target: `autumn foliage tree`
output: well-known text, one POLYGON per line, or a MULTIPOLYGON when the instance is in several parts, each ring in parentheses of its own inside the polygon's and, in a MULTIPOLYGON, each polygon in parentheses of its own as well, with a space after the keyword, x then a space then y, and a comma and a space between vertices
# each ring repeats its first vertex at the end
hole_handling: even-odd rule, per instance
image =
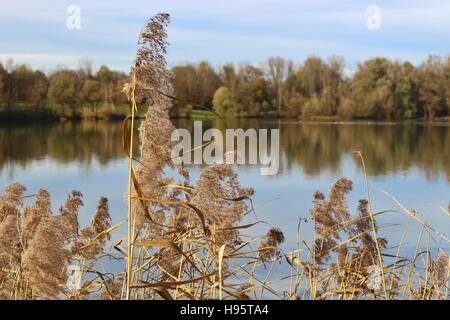
MULTIPOLYGON (((377 57, 360 62, 353 70, 348 70, 342 57, 333 56, 325 60, 318 56, 311 55, 300 64, 278 57, 270 57, 261 65, 245 63, 214 66, 206 61, 176 65, 171 68, 171 83, 174 89, 172 107, 170 113, 171 117, 189 117, 193 109, 211 110, 225 117, 252 118, 260 117, 273 118, 283 117, 309 119, 373 119, 377 120, 422 119, 432 120, 438 117, 448 117, 450 105, 450 57, 444 59, 438 56, 430 56, 422 64, 414 65, 407 61, 400 61, 377 57)), ((75 116, 87 110, 96 114, 105 108, 112 110, 118 106, 126 104, 126 98, 121 89, 127 80, 126 74, 103 65, 95 70, 90 58, 82 58, 77 69, 60 68, 48 74, 25 65, 16 65, 10 61, 0 65, 0 110, 9 112, 19 109, 35 108, 42 109, 49 107, 62 116, 75 116)))

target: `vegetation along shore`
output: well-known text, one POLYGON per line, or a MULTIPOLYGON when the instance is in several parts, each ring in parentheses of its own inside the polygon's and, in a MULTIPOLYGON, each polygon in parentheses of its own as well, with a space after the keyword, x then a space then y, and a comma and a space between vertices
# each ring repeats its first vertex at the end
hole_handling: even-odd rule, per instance
MULTIPOLYGON (((446 58, 430 55, 427 60, 416 66, 407 61, 393 61, 379 56, 359 63, 351 75, 344 71, 345 63, 342 57, 332 57, 326 61, 316 56, 310 56, 300 64, 278 57, 268 58, 266 62, 258 66, 243 63, 212 66, 206 61, 193 64, 176 65, 172 67, 170 81, 174 89, 170 117, 193 117, 204 112, 213 111, 224 117, 251 118, 299 118, 309 120, 348 120, 352 119, 397 120, 405 119, 450 120, 450 57, 446 58)), ((125 72, 111 70, 105 64, 94 70, 92 61, 88 57, 80 59, 78 69, 60 67, 47 73, 7 60, 0 64, 0 119, 50 119, 54 118, 73 119, 105 119, 124 118, 128 113, 127 100, 122 88, 130 78, 125 72)), ((144 107, 147 102, 145 98, 135 102, 144 107)), ((142 107, 136 116, 144 116, 142 107)))

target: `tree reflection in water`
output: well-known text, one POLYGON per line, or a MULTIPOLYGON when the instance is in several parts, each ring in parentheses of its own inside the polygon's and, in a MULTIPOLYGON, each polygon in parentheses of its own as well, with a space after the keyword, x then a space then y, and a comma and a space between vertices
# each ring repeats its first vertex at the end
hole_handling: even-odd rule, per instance
MULTIPOLYGON (((232 119, 224 121, 216 120, 204 121, 203 130, 213 127, 223 130, 230 128, 280 129, 280 147, 282 162, 281 172, 297 167, 308 175, 314 177, 324 170, 336 173, 342 166, 344 161, 353 161, 353 165, 360 167, 360 162, 349 156, 352 151, 358 150, 363 152, 368 172, 371 176, 390 175, 400 171, 406 171, 412 168, 418 168, 429 178, 441 175, 450 178, 450 126, 446 124, 404 123, 393 124, 387 123, 299 123, 291 121, 275 120, 232 119)), ((88 168, 94 159, 102 166, 114 160, 125 159, 122 149, 120 122, 92 122, 87 121, 50 124, 0 125, 0 170, 4 170, 9 163, 24 168, 32 161, 48 158, 60 165, 74 162, 88 168)), ((193 121, 187 119, 174 120, 175 126, 193 130, 193 121)))

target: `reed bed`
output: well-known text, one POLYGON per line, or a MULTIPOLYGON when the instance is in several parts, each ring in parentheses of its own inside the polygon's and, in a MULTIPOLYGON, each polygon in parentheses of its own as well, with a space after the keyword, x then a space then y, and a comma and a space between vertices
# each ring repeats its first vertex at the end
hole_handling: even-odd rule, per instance
MULTIPOLYGON (((168 44, 166 30, 170 15, 162 13, 150 19, 140 34, 135 62, 131 69, 131 81, 123 88, 131 102, 131 114, 123 123, 122 141, 124 151, 128 157, 129 182, 125 198, 128 205, 127 219, 112 227, 106 198, 100 199, 90 225, 80 229, 78 222, 78 212, 82 204, 82 193, 73 191, 57 214, 52 213, 49 193, 45 190, 26 196, 24 186, 16 183, 9 185, 0 197, 0 299, 104 299, 109 300, 130 299, 163 300, 186 299, 198 300, 213 299, 268 299, 314 300, 335 299, 448 299, 449 265, 448 238, 431 227, 417 212, 407 209, 395 198, 405 219, 404 235, 412 222, 421 224, 414 256, 401 255, 405 238, 395 245, 381 236, 380 230, 390 226, 377 223, 379 217, 386 213, 372 211, 368 180, 366 175, 366 199, 361 199, 355 211, 349 208, 347 197, 353 188, 353 182, 343 177, 332 184, 327 194, 318 191, 313 195, 310 216, 313 233, 312 239, 302 239, 300 230, 306 222, 299 221, 296 246, 287 252, 283 245, 286 237, 281 230, 255 218, 253 222, 244 224, 243 219, 256 216, 252 201, 253 189, 241 186, 232 165, 218 164, 204 169, 193 183, 185 166, 175 164, 171 157, 172 143, 170 138, 174 128, 168 116, 173 96, 165 59, 168 44), (139 141, 134 141, 135 115, 144 100, 150 105, 139 129, 139 141), (115 274, 98 270, 98 263, 105 260, 123 262, 123 271, 115 274), (83 282, 77 287, 70 285, 68 271, 75 264, 83 282), (246 236, 258 224, 267 225, 267 233, 260 236, 246 236), (125 226, 128 233, 125 238, 114 237, 114 231, 125 226), (140 147, 139 159, 134 158, 133 151, 136 144, 140 147), (23 205, 26 198, 33 198, 31 205, 23 205), (177 174, 166 175, 168 167, 177 174), (421 247, 425 239, 426 248, 421 247)), ((364 166, 362 153, 356 153, 364 166)))

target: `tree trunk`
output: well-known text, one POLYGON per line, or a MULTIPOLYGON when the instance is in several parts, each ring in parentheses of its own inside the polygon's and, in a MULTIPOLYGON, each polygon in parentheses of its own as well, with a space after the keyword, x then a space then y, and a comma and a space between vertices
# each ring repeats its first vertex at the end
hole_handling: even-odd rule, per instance
POLYGON ((12 79, 11 75, 8 75, 8 96, 7 109, 9 112, 12 108, 13 92, 13 88, 12 79))
POLYGON ((281 116, 281 104, 282 100, 281 93, 281 86, 279 86, 278 91, 278 108, 279 116, 281 116))

